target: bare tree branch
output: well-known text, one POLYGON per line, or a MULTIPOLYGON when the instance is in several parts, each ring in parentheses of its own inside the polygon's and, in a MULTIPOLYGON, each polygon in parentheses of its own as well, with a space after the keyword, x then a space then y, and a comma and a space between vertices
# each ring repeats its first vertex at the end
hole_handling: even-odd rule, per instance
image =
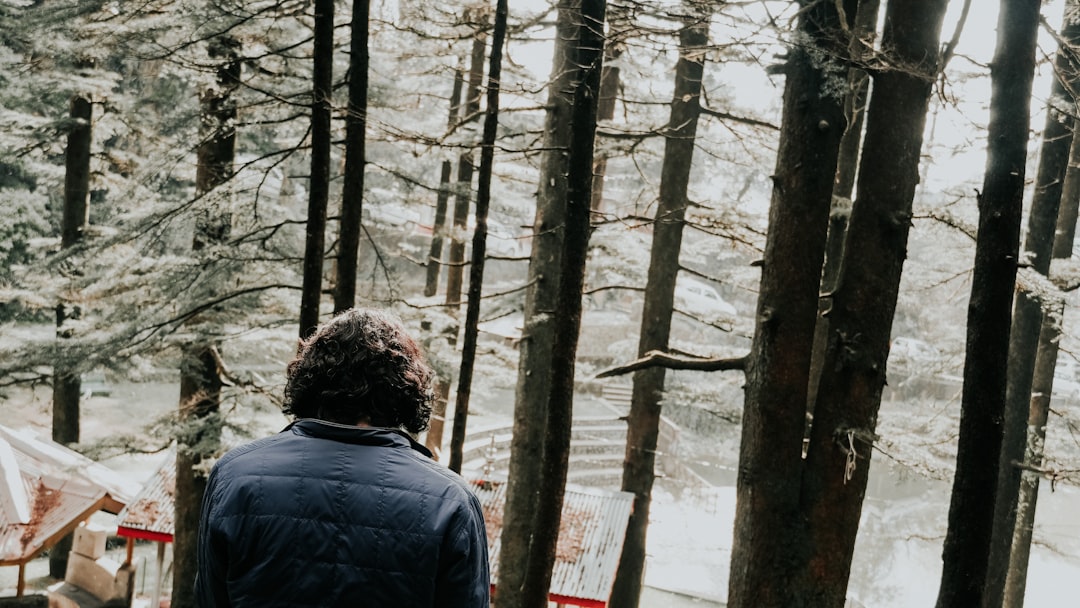
POLYGON ((617 376, 644 369, 656 367, 678 370, 711 371, 738 370, 745 370, 747 356, 732 358, 704 358, 683 356, 656 350, 646 352, 645 356, 632 362, 597 373, 596 378, 604 378, 617 376))

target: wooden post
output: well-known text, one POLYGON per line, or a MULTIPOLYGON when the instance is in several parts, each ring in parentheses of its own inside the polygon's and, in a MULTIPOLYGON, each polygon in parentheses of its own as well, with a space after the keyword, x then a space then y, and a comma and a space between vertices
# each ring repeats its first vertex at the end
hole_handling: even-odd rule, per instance
POLYGON ((131 565, 133 561, 133 556, 135 543, 135 539, 131 537, 126 537, 126 560, 124 565, 131 565))
POLYGON ((19 564, 18 569, 18 575, 16 591, 16 597, 22 597, 24 593, 25 587, 25 570, 26 564, 24 562, 19 564))
POLYGON ((154 588, 150 608, 160 608, 161 593, 163 578, 163 571, 165 552, 165 543, 158 540, 157 545, 158 545, 156 567, 156 574, 154 584, 154 588))

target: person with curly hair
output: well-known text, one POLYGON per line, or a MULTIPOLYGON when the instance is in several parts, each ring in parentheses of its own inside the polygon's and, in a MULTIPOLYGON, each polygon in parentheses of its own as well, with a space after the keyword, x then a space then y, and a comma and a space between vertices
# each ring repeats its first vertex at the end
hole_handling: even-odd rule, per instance
POLYGON ((338 607, 488 607, 490 586, 487 537, 480 503, 463 479, 433 460, 430 452, 410 436, 427 428, 431 410, 433 373, 415 343, 396 318, 382 311, 356 309, 340 313, 301 343, 297 357, 288 364, 284 411, 295 419, 283 432, 231 450, 214 465, 207 483, 199 531, 196 594, 201 608, 315 606, 338 607))

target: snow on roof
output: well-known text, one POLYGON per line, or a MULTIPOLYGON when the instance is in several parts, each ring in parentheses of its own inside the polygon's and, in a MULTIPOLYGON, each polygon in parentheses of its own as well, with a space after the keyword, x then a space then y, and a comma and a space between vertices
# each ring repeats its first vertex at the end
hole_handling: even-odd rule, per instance
POLYGON ((0 440, 0 517, 2 521, 24 524, 29 523, 31 516, 29 498, 25 489, 14 452, 11 447, 6 441, 0 440))
POLYGON ((122 536, 167 542, 171 542, 174 534, 174 505, 176 470, 176 458, 175 449, 171 449, 162 462, 140 491, 118 515, 118 535, 122 536))
POLYGON ((118 503, 116 511, 132 499, 140 489, 140 485, 125 476, 66 447, 49 439, 39 438, 37 433, 30 429, 15 430, 0 424, 0 440, 6 441, 16 453, 24 455, 30 465, 39 469, 44 473, 51 474, 61 477, 78 477, 105 490, 112 503, 118 503))
MULTIPOLYGON (((563 604, 588 606, 607 605, 620 557, 633 502, 633 493, 568 485, 565 492, 558 543, 549 594, 563 604)), ((497 588, 497 579, 506 483, 501 481, 473 481, 473 489, 482 504, 487 529, 492 580, 497 588)))
POLYGON ((31 519, 25 524, 0 520, 0 566, 21 564, 27 562, 44 549, 50 546, 103 506, 106 498, 104 490, 86 484, 76 483, 53 476, 36 477, 24 472, 23 478, 30 498, 31 519))
POLYGON ((118 512, 137 492, 139 486, 116 472, 50 439, 39 438, 32 429, 16 430, 0 425, 0 507, 0 566, 24 563, 58 540, 95 512, 102 509, 118 512))

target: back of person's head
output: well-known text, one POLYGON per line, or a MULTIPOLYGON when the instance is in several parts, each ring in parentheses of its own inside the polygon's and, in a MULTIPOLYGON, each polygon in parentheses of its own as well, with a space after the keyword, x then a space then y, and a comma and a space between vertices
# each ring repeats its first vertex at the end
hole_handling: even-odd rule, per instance
POLYGON ((308 338, 301 341, 298 355, 288 364, 283 411, 298 418, 313 418, 349 425, 363 423, 379 427, 402 428, 415 434, 427 428, 431 412, 433 372, 424 360, 418 345, 406 332, 399 320, 386 312, 368 309, 352 309, 335 316, 308 338))

